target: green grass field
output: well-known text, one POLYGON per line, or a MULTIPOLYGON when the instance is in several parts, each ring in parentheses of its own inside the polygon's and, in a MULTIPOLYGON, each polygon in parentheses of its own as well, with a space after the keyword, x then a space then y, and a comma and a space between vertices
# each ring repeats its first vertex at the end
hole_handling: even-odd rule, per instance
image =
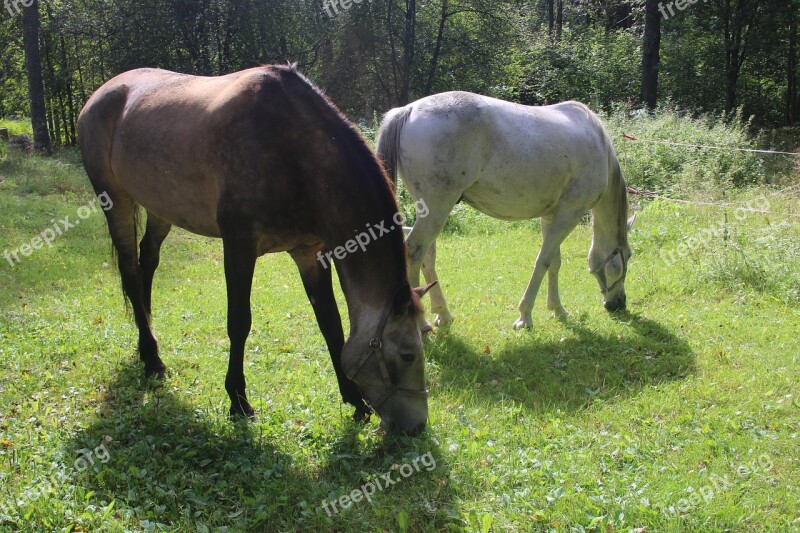
MULTIPOLYGON (((355 425, 339 397, 329 358, 293 264, 285 254, 260 259, 253 290, 254 326, 247 348, 246 375, 259 422, 230 424, 224 382, 228 347, 221 243, 175 230, 165 244, 154 293, 155 326, 170 373, 163 385, 146 384, 137 356, 135 327, 125 312, 102 213, 93 214, 56 241, 13 265, 0 257, 0 531, 604 531, 800 531, 800 204, 797 197, 764 188, 725 192, 724 202, 739 206, 766 196, 771 212, 795 215, 760 214, 660 202, 643 204, 631 238, 634 254, 627 282, 628 312, 612 315, 603 310, 596 280, 585 271, 591 228, 581 225, 562 246, 561 293, 570 316, 562 321, 548 315, 541 292, 531 331, 511 329, 541 239, 537 222, 503 224, 461 207, 439 244, 439 274, 456 322, 425 338, 431 427, 416 439, 381 435, 377 421, 355 425), (329 517, 321 502, 337 499, 388 472, 397 483, 329 517), (686 239, 723 224, 720 234, 669 265, 663 260, 686 239), (403 478, 404 466, 429 453, 436 464, 403 478)), ((93 199, 76 153, 68 150, 51 159, 29 158, 0 164, 0 253, 21 247, 59 218, 74 214, 93 199)))

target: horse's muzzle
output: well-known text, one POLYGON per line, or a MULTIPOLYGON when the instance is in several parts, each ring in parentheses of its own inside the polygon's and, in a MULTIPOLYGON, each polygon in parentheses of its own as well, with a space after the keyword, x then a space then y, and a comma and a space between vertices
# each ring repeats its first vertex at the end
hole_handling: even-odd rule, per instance
POLYGON ((395 408, 389 409, 389 413, 386 413, 387 416, 381 415, 381 425, 387 432, 400 433, 412 436, 417 435, 425 429, 427 422, 427 417, 428 413, 426 401, 423 405, 412 407, 407 404, 402 406, 404 408, 395 408))
POLYGON ((402 423, 390 422, 383 422, 382 425, 387 432, 400 433, 410 436, 416 436, 424 430, 426 426, 426 420, 421 422, 402 423))
POLYGON ((612 300, 603 302, 605 309, 610 312, 614 312, 626 309, 626 296, 622 294, 622 296, 612 300))

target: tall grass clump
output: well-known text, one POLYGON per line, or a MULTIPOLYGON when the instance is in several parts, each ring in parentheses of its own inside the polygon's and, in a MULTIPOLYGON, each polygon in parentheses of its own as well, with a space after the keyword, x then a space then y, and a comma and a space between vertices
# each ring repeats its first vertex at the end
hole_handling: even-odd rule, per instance
POLYGON ((739 151, 735 148, 759 148, 759 138, 753 138, 739 115, 727 122, 721 114, 711 114, 695 117, 664 107, 652 114, 621 106, 603 119, 613 139, 627 182, 633 186, 679 197, 716 197, 720 192, 733 187, 737 188, 760 184, 769 184, 775 182, 774 162, 767 159, 792 157, 739 151), (716 149, 668 145, 662 142, 720 147, 716 149), (623 133, 635 137, 637 141, 625 139, 623 133))
POLYGON ((60 151, 57 156, 51 157, 20 153, 12 151, 6 159, 0 161, 0 171, 4 175, 6 189, 18 195, 31 195, 45 197, 51 195, 80 195, 91 189, 84 172, 80 154, 77 148, 68 148, 60 151))
POLYGON ((631 240, 635 250, 641 252, 639 260, 649 264, 666 265, 677 274, 672 281, 680 280, 678 284, 669 289, 693 293, 710 285, 744 298, 751 292, 764 294, 783 304, 796 306, 800 301, 800 228, 797 223, 800 218, 800 197, 787 192, 777 193, 767 188, 758 187, 747 190, 728 192, 724 206, 690 205, 656 199, 642 207, 642 221, 631 240))

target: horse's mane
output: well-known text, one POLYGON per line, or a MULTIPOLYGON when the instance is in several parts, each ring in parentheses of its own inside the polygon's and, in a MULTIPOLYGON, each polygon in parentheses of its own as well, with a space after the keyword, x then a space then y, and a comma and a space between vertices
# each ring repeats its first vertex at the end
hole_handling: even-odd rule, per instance
POLYGON ((628 247, 628 231, 627 224, 629 213, 629 205, 627 187, 618 161, 612 146, 610 154, 613 158, 613 170, 610 175, 609 187, 611 190, 613 202, 617 210, 618 221, 619 243, 623 248, 628 247))
POLYGON ((324 115, 331 114, 341 120, 346 126, 351 138, 358 146, 370 159, 374 160, 383 177, 390 186, 390 190, 393 192, 395 188, 384 168, 371 149, 362 134, 348 118, 324 92, 318 86, 299 71, 297 62, 284 65, 262 65, 262 66, 276 69, 291 74, 304 84, 325 103, 317 108, 324 115))
MULTIPOLYGON (((349 141, 355 152, 362 156, 361 160, 369 166, 368 170, 377 172, 383 183, 374 183, 380 191, 385 185, 386 194, 380 194, 380 202, 387 202, 383 207, 388 211, 395 213, 400 211, 399 205, 395 196, 395 187, 383 165, 369 146, 361 133, 345 115, 338 108, 325 93, 297 69, 297 62, 286 65, 264 65, 265 68, 275 69, 296 80, 310 91, 314 97, 308 99, 322 116, 330 119, 342 129, 336 135, 337 139, 349 141)), ((407 279, 407 270, 405 246, 401 228, 398 235, 402 246, 402 256, 395 259, 401 274, 400 283, 407 279)), ((422 309, 421 303, 412 290, 411 302, 415 313, 420 313, 422 309)))

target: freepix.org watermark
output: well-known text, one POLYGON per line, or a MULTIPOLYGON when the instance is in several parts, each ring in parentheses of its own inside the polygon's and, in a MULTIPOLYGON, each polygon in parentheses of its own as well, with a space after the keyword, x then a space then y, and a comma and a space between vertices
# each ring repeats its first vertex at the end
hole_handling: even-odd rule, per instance
MULTIPOLYGON (((397 212, 390 221, 395 224, 386 229, 387 221, 382 221, 374 225, 366 224, 367 230, 357 234, 354 238, 337 247, 325 253, 319 250, 316 257, 325 269, 329 268, 333 258, 340 260, 344 259, 347 255, 359 251, 365 251, 368 244, 395 230, 398 226, 402 228, 405 222, 405 217, 402 212, 397 212)), ((414 207, 417 214, 417 218, 425 218, 429 213, 428 207, 422 198, 414 203, 414 207)))
MULTIPOLYGON (((674 250, 668 251, 661 249, 660 254, 661 258, 667 266, 670 266, 691 253, 699 249, 707 247, 712 240, 722 238, 726 235, 727 227, 724 222, 719 222, 718 224, 710 226, 695 234, 683 239, 674 250)), ((740 222, 744 221, 752 213, 758 213, 766 211, 770 209, 770 203, 765 194, 761 194, 760 196, 739 207, 734 210, 734 217, 740 222)))
POLYGON ((4 0, 4 5, 8 12, 13 17, 21 12, 20 4, 23 7, 28 7, 32 6, 35 0, 4 0))
MULTIPOLYGON (((676 506, 670 506, 667 510, 668 514, 681 515, 689 513, 692 509, 700 507, 704 501, 707 505, 718 493, 731 490, 734 485, 726 473, 723 477, 716 474, 710 474, 707 483, 697 489, 690 486, 687 490, 688 496, 679 500, 676 506)), ((771 471, 774 465, 770 456, 762 453, 756 460, 752 460, 749 464, 741 464, 736 469, 737 476, 741 479, 745 479, 753 475, 765 475, 771 471)))
POLYGON ((383 474, 364 484, 359 488, 352 491, 348 494, 344 494, 340 498, 331 500, 322 500, 321 505, 329 517, 336 513, 350 508, 354 503, 358 503, 364 500, 371 502, 371 498, 375 495, 377 491, 381 491, 403 479, 421 471, 420 463, 429 472, 436 468, 436 462, 431 452, 428 452, 415 458, 411 462, 401 465, 396 469, 402 477, 392 477, 392 471, 383 474))
POLYGON ((62 235, 71 229, 79 225, 81 221, 87 219, 93 214, 98 212, 98 207, 105 211, 109 211, 113 206, 113 202, 105 191, 98 195, 96 199, 87 204, 82 206, 77 209, 77 219, 71 219, 70 215, 60 219, 51 219, 52 226, 44 229, 36 236, 32 238, 30 242, 23 244, 17 248, 12 250, 5 250, 2 255, 12 267, 21 262, 20 255, 27 257, 31 256, 35 250, 42 249, 45 245, 51 247, 56 238, 62 235))
POLYGON ((371 4, 373 0, 323 0, 323 11, 327 14, 329 18, 332 18, 340 13, 339 7, 343 11, 347 10, 355 4, 360 4, 365 1, 371 4))
MULTIPOLYGON (((659 2, 658 8, 661 13, 664 20, 668 20, 670 17, 675 15, 674 7, 678 9, 678 11, 682 11, 691 5, 697 4, 700 0, 674 0, 666 3, 666 10, 663 2, 659 2), (667 10, 669 13, 668 15, 667 10)), ((709 0, 701 0, 705 3, 709 0)))
POLYGON ((44 495, 57 492, 59 488, 73 482, 72 478, 78 472, 86 470, 90 465, 94 465, 96 461, 102 464, 109 462, 111 456, 106 444, 112 442, 112 437, 106 435, 100 445, 93 449, 85 448, 76 451, 78 456, 73 463, 73 469, 69 472, 65 465, 56 465, 54 474, 44 477, 36 484, 22 491, 15 497, 10 507, 0 503, 0 515, 4 514, 10 516, 17 513, 11 506, 15 505, 17 509, 25 509, 33 504, 44 495))

